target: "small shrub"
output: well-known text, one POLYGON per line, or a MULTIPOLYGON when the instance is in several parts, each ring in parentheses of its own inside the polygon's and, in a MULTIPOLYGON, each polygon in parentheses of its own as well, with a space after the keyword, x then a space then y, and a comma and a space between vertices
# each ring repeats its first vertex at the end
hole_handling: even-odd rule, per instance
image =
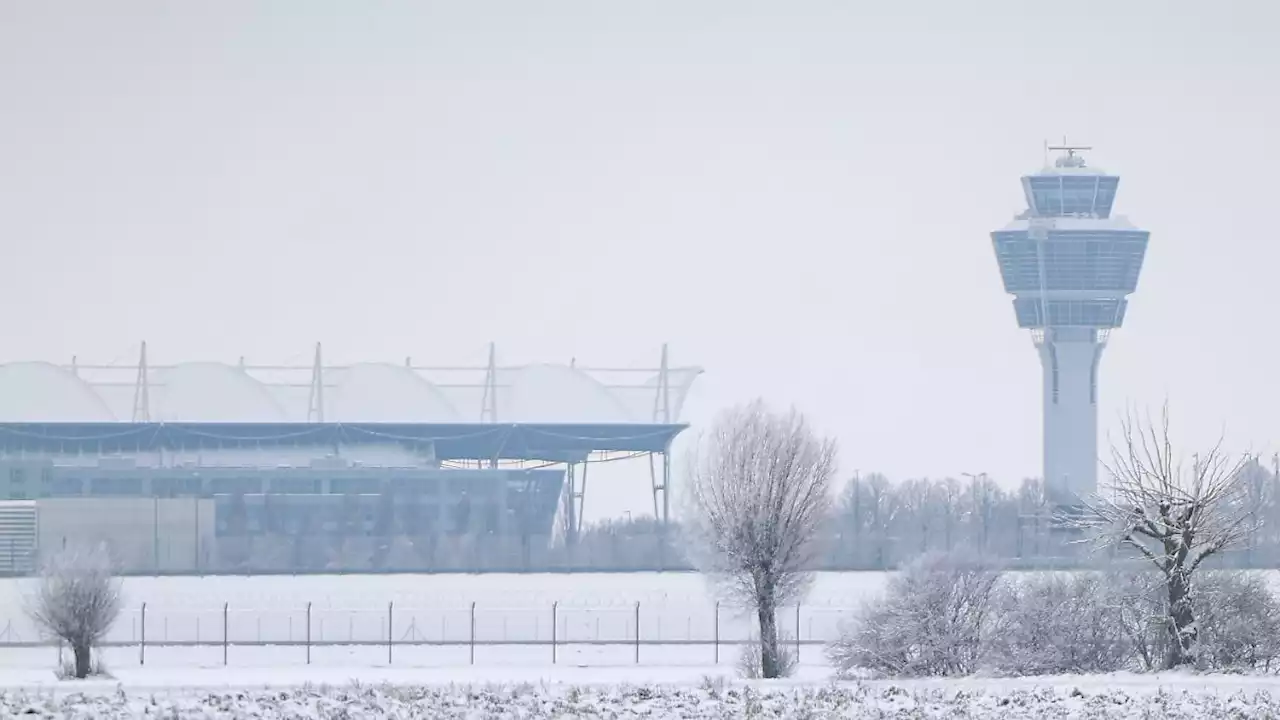
POLYGON ((1162 668, 1168 653, 1169 637, 1166 604, 1166 590, 1163 579, 1158 573, 1147 571, 1110 571, 1103 574, 1108 587, 1107 600, 1117 612, 1120 629, 1133 651, 1133 662, 1139 670, 1152 671, 1162 668))
MULTIPOLYGON (((763 660, 761 642, 754 640, 741 644, 737 669, 739 676, 745 679, 762 679, 763 660)), ((789 677, 793 675, 798 663, 798 657, 795 645, 795 639, 789 636, 786 632, 780 631, 778 645, 778 677, 789 677)))
MULTIPOLYGON (((82 677, 91 678, 114 679, 100 657, 93 657, 89 663, 88 672, 82 677)), ((55 676, 60 680, 78 679, 77 670, 74 658, 69 658, 61 661, 59 665, 55 670, 55 676)))
POLYGON ((721 675, 703 675, 701 681, 700 687, 708 696, 713 698, 718 699, 723 695, 727 683, 725 677, 721 675))
POLYGON ((884 676, 938 676, 967 674, 977 670, 981 659, 983 632, 1000 572, 987 563, 962 553, 923 556, 890 578, 884 597, 866 604, 838 640, 827 647, 828 657, 839 673, 846 676, 861 671, 884 676))
POLYGON ((1280 604, 1262 576, 1256 573, 1236 571, 1216 571, 1199 574, 1193 593, 1199 636, 1196 652, 1196 664, 1203 669, 1222 670, 1272 670, 1280 657, 1280 604))

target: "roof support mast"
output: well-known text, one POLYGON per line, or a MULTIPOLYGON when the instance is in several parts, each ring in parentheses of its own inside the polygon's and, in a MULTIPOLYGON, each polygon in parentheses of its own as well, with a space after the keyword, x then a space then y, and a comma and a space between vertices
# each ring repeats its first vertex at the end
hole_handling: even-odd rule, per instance
POLYGON ((147 344, 144 339, 141 344, 135 389, 132 416, 132 423, 146 423, 151 422, 149 408, 150 404, 149 393, 149 376, 147 358, 147 344))
POLYGON ((324 367, 322 361, 322 344, 318 341, 315 347, 314 360, 312 369, 307 418, 309 422, 323 423, 325 418, 324 407, 324 388, 323 381, 324 367))
MULTIPOLYGON (((649 453, 650 476, 653 495, 654 516, 660 523, 660 567, 665 567, 665 563, 669 517, 670 449, 669 443, 661 452, 661 478, 659 479, 653 453, 649 453), (661 503, 658 502, 661 493, 661 503)), ((672 415, 670 401, 670 381, 668 344, 664 343, 662 347, 658 375, 656 379, 653 422, 668 424, 672 415)))
POLYGON ((495 343, 490 342, 488 349, 488 359, 485 374, 481 413, 481 422, 497 423, 497 372, 495 343))

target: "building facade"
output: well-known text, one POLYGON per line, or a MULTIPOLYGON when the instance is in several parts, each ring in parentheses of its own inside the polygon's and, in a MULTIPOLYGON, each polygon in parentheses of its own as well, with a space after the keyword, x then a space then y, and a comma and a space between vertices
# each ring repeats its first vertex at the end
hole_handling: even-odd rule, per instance
MULTIPOLYGON (((0 500, 22 502, 33 510, 0 539, 0 564, 18 571, 31 566, 23 558, 37 547, 48 549, 75 543, 108 543, 127 570, 179 571, 250 564, 251 547, 270 545, 270 539, 341 547, 350 543, 370 545, 369 553, 392 538, 405 538, 417 543, 483 539, 491 544, 498 537, 550 539, 565 477, 564 469, 453 469, 433 467, 356 466, 337 458, 321 458, 306 466, 142 466, 133 458, 103 458, 74 464, 47 458, 0 459, 0 500)), ((370 560, 350 560, 356 567, 370 560)))

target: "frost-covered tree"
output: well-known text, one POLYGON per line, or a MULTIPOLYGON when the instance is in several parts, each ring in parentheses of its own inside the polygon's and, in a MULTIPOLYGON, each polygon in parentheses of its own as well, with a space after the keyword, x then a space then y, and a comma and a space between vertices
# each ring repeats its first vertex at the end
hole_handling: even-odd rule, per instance
POLYGON ((91 671, 91 652, 117 619, 122 606, 121 583, 115 572, 115 566, 105 544, 92 547, 73 547, 59 551, 44 563, 34 591, 27 599, 27 611, 32 620, 47 633, 68 643, 74 655, 74 677, 85 678, 91 671))
POLYGON ((964 553, 924 555, 890 578, 883 595, 867 603, 854 620, 827 649, 828 657, 839 673, 847 675, 860 671, 883 676, 944 676, 969 674, 980 668, 983 649, 983 636, 1000 573, 985 561, 964 553))
MULTIPOLYGON (((891 549, 891 532, 898 514, 898 502, 893 484, 882 474, 872 473, 860 482, 856 490, 859 495, 852 498, 857 500, 863 528, 859 538, 860 543, 867 546, 867 558, 873 568, 884 569, 889 565, 891 549)), ((860 552, 862 548, 854 548, 860 552)), ((846 500, 845 507, 850 503, 846 500)))
POLYGON ((833 475, 836 463, 836 442, 816 435, 799 412, 775 413, 760 400, 723 412, 694 448, 690 463, 689 523, 691 560, 733 600, 755 612, 759 624, 761 675, 766 678, 778 677, 783 669, 779 648, 777 612, 784 605, 799 600, 811 582, 819 535, 830 513, 833 475))
POLYGON ((913 551, 923 554, 929 551, 934 517, 932 501, 934 497, 933 486, 927 479, 913 479, 905 482, 896 490, 900 499, 897 504, 901 511, 901 518, 903 526, 898 534, 905 539, 914 536, 913 551))
POLYGON ((1170 639, 1164 663, 1165 668, 1179 667, 1194 660, 1198 631, 1193 600, 1193 578, 1205 559, 1241 544, 1251 534, 1255 516, 1248 507, 1242 470, 1248 457, 1232 458, 1218 444, 1193 458, 1189 466, 1175 454, 1170 436, 1167 407, 1159 424, 1149 421, 1137 423, 1130 413, 1121 422, 1122 441, 1112 447, 1112 459, 1107 468, 1110 478, 1096 497, 1085 501, 1083 513, 1072 521, 1092 533, 1092 539, 1103 547, 1126 547, 1136 551, 1160 572, 1166 593, 1165 624, 1170 639))
POLYGON ((1042 543, 1048 505, 1048 501, 1043 480, 1036 478, 1026 478, 1022 482, 1016 494, 1017 510, 1017 541, 1015 551, 1017 557, 1040 557, 1045 549, 1042 543))

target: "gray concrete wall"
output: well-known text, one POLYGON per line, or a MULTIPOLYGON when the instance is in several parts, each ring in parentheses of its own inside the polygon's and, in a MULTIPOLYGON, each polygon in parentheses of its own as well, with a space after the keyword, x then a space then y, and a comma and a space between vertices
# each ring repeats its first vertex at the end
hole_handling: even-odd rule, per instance
POLYGON ((197 571, 216 558, 214 504, 211 499, 97 498, 52 498, 38 500, 38 551, 42 556, 65 545, 106 542, 124 571, 197 571))

